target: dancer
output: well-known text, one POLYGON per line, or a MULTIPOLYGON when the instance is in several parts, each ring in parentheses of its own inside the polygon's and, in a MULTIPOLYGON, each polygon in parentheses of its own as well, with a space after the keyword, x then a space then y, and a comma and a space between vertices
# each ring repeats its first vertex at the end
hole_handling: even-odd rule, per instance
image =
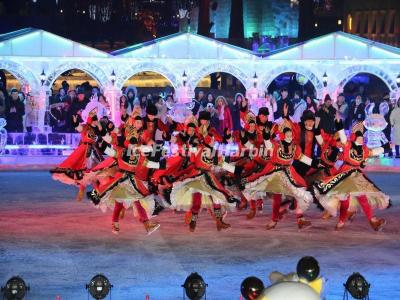
POLYGON ((79 122, 79 115, 73 115, 73 124, 75 128, 81 135, 81 140, 78 148, 73 151, 73 153, 58 166, 50 171, 54 179, 66 184, 78 186, 79 190, 76 199, 81 202, 86 187, 83 183, 82 185, 85 174, 92 168, 104 159, 102 158, 101 152, 97 146, 96 143, 100 136, 104 136, 106 132, 102 127, 97 118, 97 103, 91 100, 87 105, 84 111, 82 111, 81 116, 83 123, 79 122))
POLYGON ((219 167, 238 175, 242 169, 225 162, 223 157, 219 155, 213 149, 215 142, 214 136, 208 135, 204 137, 203 144, 199 149, 195 157, 194 162, 195 168, 193 168, 176 182, 174 182, 171 193, 172 208, 179 210, 190 211, 191 215, 189 226, 191 232, 195 231, 198 215, 202 208, 212 209, 215 217, 217 230, 227 229, 231 226, 223 220, 223 210, 228 212, 237 201, 233 196, 230 191, 226 190, 215 175, 215 168, 219 167))
POLYGON ((135 122, 135 126, 126 128, 124 147, 117 147, 117 149, 107 148, 106 153, 110 156, 115 158, 117 162, 119 171, 105 183, 99 186, 87 194, 88 198, 96 205, 106 208, 106 207, 113 208, 112 229, 113 233, 119 233, 119 216, 122 209, 132 207, 149 235, 161 226, 156 222, 149 220, 154 208, 153 190, 148 177, 150 169, 157 169, 163 166, 159 163, 153 162, 148 159, 153 152, 153 148, 154 142, 148 134, 143 132, 140 116, 134 116, 135 122))
POLYGON ((247 198, 252 198, 255 194, 260 192, 273 194, 273 206, 272 221, 266 225, 268 230, 275 228, 280 218, 279 212, 282 199, 282 195, 290 196, 296 198, 297 202, 296 212, 298 228, 302 230, 311 226, 311 222, 305 219, 303 213, 308 207, 313 198, 311 194, 307 189, 307 185, 304 179, 297 173, 292 165, 294 159, 300 160, 306 164, 317 168, 319 164, 318 160, 312 159, 306 156, 301 152, 301 148, 293 143, 293 132, 287 119, 288 108, 286 104, 284 107, 284 120, 280 127, 283 134, 280 141, 272 140, 268 140, 270 137, 266 132, 264 138, 266 148, 271 151, 271 161, 265 166, 263 170, 243 179, 242 183, 242 187, 247 198))
POLYGON ((343 157, 344 162, 339 171, 336 175, 329 177, 314 184, 314 192, 322 205, 331 215, 335 216, 337 211, 338 201, 340 201, 340 213, 339 220, 335 228, 337 230, 341 230, 345 225, 346 220, 354 214, 359 206, 361 207, 371 226, 376 231, 381 231, 386 222, 384 219, 375 217, 373 211, 374 208, 384 209, 388 207, 389 203, 389 197, 382 192, 362 171, 368 157, 383 154, 385 150, 391 146, 388 143, 381 147, 369 150, 364 143, 363 133, 364 129, 362 123, 357 123, 353 128, 352 140, 344 142, 343 157))
MULTIPOLYGON (((269 141, 271 137, 274 139, 278 130, 276 125, 269 121, 270 112, 267 107, 260 107, 257 118, 257 131, 258 135, 257 140, 257 150, 252 158, 253 165, 252 166, 251 173, 258 172, 262 170, 267 164, 270 160, 271 156, 271 153, 267 146, 269 141)), ((257 193, 253 196, 257 199, 250 199, 250 209, 247 215, 247 219, 253 219, 256 215, 257 210, 260 212, 262 212, 264 204, 264 198, 267 198, 267 193, 257 193)))

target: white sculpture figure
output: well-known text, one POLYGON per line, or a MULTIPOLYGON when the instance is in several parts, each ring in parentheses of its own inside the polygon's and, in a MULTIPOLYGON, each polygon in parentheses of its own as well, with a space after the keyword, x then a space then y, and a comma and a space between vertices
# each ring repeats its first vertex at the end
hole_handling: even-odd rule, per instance
POLYGON ((285 282, 279 282, 272 285, 266 288, 263 292, 256 300, 287 300, 291 299, 300 300, 319 300, 321 299, 317 292, 314 291, 309 285, 299 282, 292 282, 289 281, 285 282))
POLYGON ((7 124, 6 119, 2 118, 0 118, 0 153, 1 155, 4 151, 5 147, 7 143, 7 130, 4 128, 6 125, 7 124))
POLYGON ((183 87, 178 88, 176 92, 175 99, 175 103, 167 103, 167 106, 169 110, 168 112, 168 116, 172 118, 175 121, 179 123, 184 123, 185 120, 191 115, 192 115, 192 110, 194 107, 195 103, 192 101, 190 89, 186 86, 181 86, 183 87))
POLYGON ((379 114, 372 114, 367 117, 363 123, 365 128, 367 129, 365 136, 367 140, 367 147, 370 148, 374 148, 381 147, 382 145, 387 143, 388 141, 383 131, 386 127, 387 123, 383 116, 379 114))

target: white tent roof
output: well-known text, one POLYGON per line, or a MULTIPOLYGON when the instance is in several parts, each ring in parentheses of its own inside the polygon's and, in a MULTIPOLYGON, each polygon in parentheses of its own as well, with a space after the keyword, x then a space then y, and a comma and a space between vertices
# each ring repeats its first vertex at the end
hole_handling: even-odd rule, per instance
POLYGON ((299 44, 293 45, 283 49, 280 49, 267 55, 266 59, 280 59, 300 60, 313 59, 383 59, 400 58, 400 49, 353 35, 338 31, 334 33, 328 34, 299 44))
POLYGON ((109 57, 110 55, 104 52, 87 46, 56 35, 46 31, 32 28, 28 28, 0 35, 0 56, 7 56, 52 57, 109 57))
POLYGON ((144 43, 128 47, 111 53, 116 56, 132 58, 170 58, 203 59, 242 59, 256 57, 251 51, 212 39, 200 35, 189 33, 179 33, 175 34, 144 43))

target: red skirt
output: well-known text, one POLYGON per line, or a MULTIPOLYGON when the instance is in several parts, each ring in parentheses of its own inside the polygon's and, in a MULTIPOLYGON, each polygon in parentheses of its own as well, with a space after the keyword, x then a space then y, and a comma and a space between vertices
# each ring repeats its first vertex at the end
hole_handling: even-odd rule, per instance
POLYGON ((84 176, 86 171, 91 168, 95 164, 103 160, 102 156, 100 154, 97 150, 93 144, 82 143, 70 154, 59 166, 49 172, 53 174, 52 176, 54 180, 57 180, 66 184, 78 184, 82 180, 84 176), (92 153, 93 152, 93 157, 92 158, 92 153))

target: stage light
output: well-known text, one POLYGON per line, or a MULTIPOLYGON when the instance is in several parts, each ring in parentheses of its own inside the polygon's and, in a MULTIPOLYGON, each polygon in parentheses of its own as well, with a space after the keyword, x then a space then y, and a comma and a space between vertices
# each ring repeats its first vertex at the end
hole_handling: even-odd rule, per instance
POLYGON ((44 83, 46 79, 46 75, 44 71, 44 69, 42 69, 42 73, 40 74, 40 78, 42 86, 43 86, 44 83))
POLYGON ((110 79, 112 83, 112 85, 114 85, 116 80, 116 75, 114 70, 113 70, 110 76, 110 79))
POLYGON ((111 285, 109 280, 103 275, 101 274, 96 274, 98 275, 94 276, 86 286, 86 290, 87 289, 89 294, 94 298, 92 299, 100 300, 105 298, 110 293, 113 286, 114 285, 111 285))
MULTIPOLYGON (((206 296, 206 289, 208 285, 204 282, 203 278, 196 272, 195 273, 191 273, 186 279, 183 285, 182 286, 184 289, 184 293, 186 293, 186 296, 191 300, 200 300, 205 294, 206 296)), ((185 299, 185 295, 184 294, 183 299, 185 299)))
POLYGON ((299 277, 299 278, 303 278, 307 280, 309 282, 311 282, 318 278, 320 272, 320 268, 318 262, 314 257, 310 256, 307 256, 300 259, 297 265, 297 269, 296 270, 299 277))
POLYGON ((317 29, 318 26, 318 23, 316 21, 314 25, 317 29))
POLYGON ((322 78, 323 83, 324 87, 326 87, 328 82, 328 76, 326 72, 325 72, 322 78))
POLYGON ((25 298, 26 293, 29 289, 29 285, 28 287, 25 282, 22 278, 18 276, 14 276, 8 280, 5 286, 1 288, 1 290, 3 294, 4 299, 9 300, 21 300, 25 298))
POLYGON ((260 279, 256 277, 252 276, 250 277, 246 277, 241 284, 241 293, 245 300, 253 300, 260 296, 264 289, 264 285, 261 279, 260 279))
POLYGON ((356 272, 357 273, 354 273, 350 276, 349 277, 344 285, 345 286, 345 290, 343 299, 349 299, 348 296, 348 292, 354 299, 367 300, 369 299, 369 293, 370 285, 366 280, 360 273, 356 272))

